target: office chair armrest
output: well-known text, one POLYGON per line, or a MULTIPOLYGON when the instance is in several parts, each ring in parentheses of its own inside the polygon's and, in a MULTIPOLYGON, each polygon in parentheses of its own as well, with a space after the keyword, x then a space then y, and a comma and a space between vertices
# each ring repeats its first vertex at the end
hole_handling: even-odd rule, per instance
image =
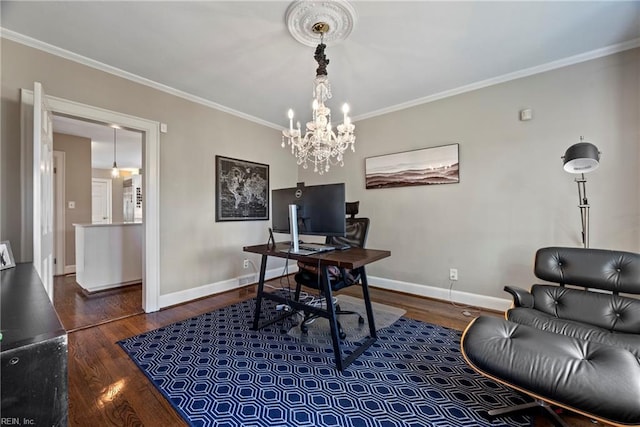
POLYGON ((518 287, 505 286, 503 290, 512 295, 514 301, 515 307, 533 308, 534 304, 534 300, 533 296, 530 292, 518 287))
POLYGON ((298 261, 297 264, 299 270, 305 270, 310 273, 317 275, 319 275, 319 273, 317 265, 305 263, 301 261, 298 261))
MULTIPOLYGON (((316 276, 322 276, 322 270, 320 270, 316 264, 309 264, 299 261, 297 263, 299 271, 316 276)), ((342 277, 348 277, 344 275, 344 269, 340 269, 334 266, 328 266, 329 279, 332 281, 339 279, 342 277)))
POLYGON ((342 268, 340 270, 340 278, 344 281, 346 286, 350 286, 360 281, 360 269, 352 269, 354 270, 342 268))

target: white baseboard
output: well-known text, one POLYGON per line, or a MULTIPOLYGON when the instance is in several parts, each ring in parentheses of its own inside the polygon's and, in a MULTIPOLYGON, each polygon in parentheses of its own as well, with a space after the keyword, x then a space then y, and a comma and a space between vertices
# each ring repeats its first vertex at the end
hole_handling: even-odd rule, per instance
POLYGON ((76 273, 76 266, 74 265, 66 265, 64 268, 64 274, 72 274, 76 273))
MULTIPOLYGON (((159 296, 159 308, 167 307, 231 290, 250 284, 258 282, 258 273, 253 273, 236 278, 214 283, 203 285, 198 287, 159 296)), ((265 272, 265 281, 282 276, 283 267, 278 267, 265 272)), ((296 264, 290 264, 288 268, 289 274, 297 272, 298 268, 296 264)))
POLYGON ((83 289, 87 294, 91 294, 100 292, 113 289, 129 286, 135 284, 140 284, 142 279, 138 279, 130 281, 114 284, 110 284, 99 286, 93 287, 89 290, 84 288, 83 289))
MULTIPOLYGON (((493 297, 454 290, 449 294, 449 289, 370 276, 368 278, 370 286, 390 290, 447 301, 452 301, 458 304, 470 305, 476 307, 480 307, 498 311, 504 311, 512 306, 512 300, 493 297)), ((163 308, 235 289, 258 281, 258 272, 236 278, 209 284, 194 288, 159 296, 159 307, 163 308)), ((265 272, 265 279, 268 280, 282 276, 282 266, 265 272)), ((291 264, 288 269, 289 274, 297 272, 297 265, 291 264)))
POLYGON ((504 311, 511 307, 512 303, 512 299, 504 299, 460 291, 452 290, 450 296, 448 289, 426 285, 412 283, 369 276, 368 280, 370 287, 375 287, 389 290, 393 290, 426 297, 447 301, 453 301, 454 303, 468 305, 485 308, 498 311, 504 311))

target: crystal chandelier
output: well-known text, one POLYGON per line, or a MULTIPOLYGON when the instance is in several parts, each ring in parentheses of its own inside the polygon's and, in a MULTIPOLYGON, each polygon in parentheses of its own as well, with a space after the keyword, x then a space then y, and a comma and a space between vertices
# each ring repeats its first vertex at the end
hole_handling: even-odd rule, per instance
POLYGON ((329 171, 331 165, 344 165, 343 154, 349 146, 355 151, 354 143, 355 139, 354 131, 355 127, 348 116, 349 106, 345 103, 342 108, 343 116, 343 123, 337 125, 334 130, 331 120, 331 111, 324 103, 332 97, 330 84, 327 75, 327 66, 329 62, 325 55, 324 35, 329 29, 329 25, 324 22, 318 22, 311 27, 313 32, 320 35, 320 43, 316 48, 314 57, 318 64, 314 81, 312 109, 312 120, 306 123, 306 130, 303 136, 299 121, 294 129, 293 124, 294 111, 290 108, 288 112, 289 124, 289 129, 283 130, 282 147, 286 147, 285 142, 291 146, 292 154, 296 157, 298 166, 302 164, 305 170, 311 162, 314 166, 314 172, 321 174, 329 171))

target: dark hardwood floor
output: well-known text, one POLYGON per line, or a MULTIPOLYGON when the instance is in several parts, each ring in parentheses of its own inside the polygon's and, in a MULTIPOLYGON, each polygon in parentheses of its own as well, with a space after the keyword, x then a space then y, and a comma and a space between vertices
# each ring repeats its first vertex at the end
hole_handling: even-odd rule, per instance
MULTIPOLYGON (((69 426, 182 426, 187 425, 116 343, 119 340, 178 321, 223 307, 255 296, 256 286, 251 286, 168 308, 155 313, 141 314, 79 330, 69 334, 69 426)), ((456 329, 463 330, 473 317, 463 315, 463 310, 445 302, 372 288, 372 299, 377 302, 399 307, 406 310, 407 317, 456 329)), ((584 427, 593 425, 589 420, 578 415, 564 414, 564 419, 572 426, 584 427)), ((545 417, 535 419, 535 427, 547 427, 552 425, 545 417)), ((360 288, 354 287, 344 293, 361 298, 360 288)), ((499 313, 482 311, 484 315, 503 316, 499 313)), ((79 313, 75 316, 93 316, 90 312, 79 313)), ((80 318, 74 320, 77 324, 88 323, 80 318)), ((481 311, 469 309, 474 317, 481 311)), ((132 292, 126 294, 135 299, 132 292)), ((277 286, 275 279, 272 284, 277 286)))
POLYGON ((85 293, 81 286, 77 284, 75 275, 67 275, 65 276, 55 276, 54 281, 54 307, 66 331, 70 332, 80 329, 94 326, 144 312, 142 308, 142 284, 135 284, 111 290, 107 290, 90 294, 85 293))

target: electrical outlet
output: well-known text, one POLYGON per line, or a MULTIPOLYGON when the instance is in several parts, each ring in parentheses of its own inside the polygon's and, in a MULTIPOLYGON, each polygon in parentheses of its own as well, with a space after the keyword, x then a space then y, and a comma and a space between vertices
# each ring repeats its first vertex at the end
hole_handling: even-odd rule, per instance
POLYGON ((449 275, 449 279, 452 281, 457 281, 458 279, 458 270, 454 268, 450 268, 449 275))
POLYGON ((243 269, 245 269, 249 268, 249 261, 248 259, 244 259, 243 262, 243 269))

